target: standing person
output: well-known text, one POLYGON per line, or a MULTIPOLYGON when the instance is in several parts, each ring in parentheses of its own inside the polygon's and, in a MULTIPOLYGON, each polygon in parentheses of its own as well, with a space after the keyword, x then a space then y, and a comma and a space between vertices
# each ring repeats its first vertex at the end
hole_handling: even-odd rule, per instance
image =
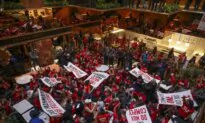
POLYGON ((121 5, 119 6, 123 6, 123 0, 118 0, 118 3, 121 5))
POLYGON ((121 48, 118 52, 118 61, 117 66, 120 67, 124 66, 124 59, 123 61, 124 56, 124 52, 121 48))
POLYGON ((200 6, 201 0, 197 0, 195 1, 194 10, 198 10, 199 6, 200 6))
POLYGON ((187 0, 186 5, 185 3, 185 8, 183 9, 189 10, 189 8, 193 0, 187 0))
POLYGON ((94 113, 97 107, 97 105, 90 100, 92 99, 85 99, 85 101, 84 113, 85 121, 86 119, 87 123, 90 123, 94 121, 94 113))
POLYGON ((148 59, 148 51, 147 51, 143 53, 141 58, 142 62, 146 64, 148 59))
POLYGON ((151 5, 151 10, 156 10, 157 8, 158 0, 152 0, 151 5))
POLYGON ((39 111, 35 109, 36 110, 34 110, 30 112, 31 120, 30 119, 29 123, 44 123, 44 121, 42 119, 38 118, 38 117, 40 113, 39 111))
POLYGON ((88 38, 88 42, 89 46, 88 46, 90 49, 94 41, 94 38, 92 33, 90 33, 88 38))
POLYGON ((205 66, 205 54, 200 58, 199 63, 199 64, 202 68, 203 67, 205 66))
POLYGON ((148 0, 148 9, 151 9, 152 0, 148 0))
POLYGON ((133 57, 131 52, 130 51, 129 49, 128 52, 127 52, 125 57, 126 61, 126 67, 125 65, 126 70, 130 70, 132 67, 132 61, 133 57))
POLYGON ((165 7, 164 6, 166 2, 165 0, 159 0, 159 9, 163 10, 161 9, 165 7))
POLYGON ((174 57, 174 48, 173 48, 169 51, 168 55, 168 59, 170 59, 174 57))
POLYGON ((77 99, 75 105, 75 114, 79 117, 83 117, 84 108, 84 104, 82 100, 83 100, 83 92, 79 91, 77 95, 77 99))
POLYGON ((180 67, 181 68, 182 68, 184 64, 185 64, 187 59, 186 54, 186 52, 183 53, 179 55, 178 63, 180 67))
POLYGON ((129 8, 133 8, 134 6, 135 0, 129 0, 129 8))
POLYGON ((140 8, 139 7, 141 0, 137 0, 136 3, 136 8, 140 8))
POLYGON ((205 0, 202 7, 202 11, 204 11, 205 13, 205 0))
POLYGON ((195 54, 189 61, 189 65, 192 66, 194 66, 196 62, 196 57, 197 59, 198 54, 195 54))
POLYGON ((108 60, 109 48, 108 46, 105 46, 103 54, 104 56, 104 64, 107 65, 108 64, 108 60))
POLYGON ((38 60, 39 57, 36 49, 33 49, 29 54, 29 55, 31 59, 31 62, 33 63, 31 63, 35 70, 36 68, 36 66, 39 65, 38 60))

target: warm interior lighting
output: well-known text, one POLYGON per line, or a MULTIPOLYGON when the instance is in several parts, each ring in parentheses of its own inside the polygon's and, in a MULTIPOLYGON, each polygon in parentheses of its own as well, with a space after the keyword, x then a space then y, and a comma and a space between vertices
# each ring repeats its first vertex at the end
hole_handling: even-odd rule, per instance
POLYGON ((118 30, 114 30, 110 33, 116 33, 124 31, 124 29, 116 29, 118 30))
POLYGON ((169 40, 168 38, 168 42, 172 42, 172 41, 171 37, 169 40))
POLYGON ((173 48, 178 51, 185 52, 186 50, 186 48, 184 48, 174 45, 173 48))
POLYGON ((185 43, 186 47, 187 46, 191 45, 189 43, 185 43))
POLYGON ((178 44, 181 44, 181 42, 179 41, 175 42, 178 44))
POLYGON ((97 37, 99 36, 95 37, 94 39, 99 41, 100 39, 101 41, 101 37, 97 37))

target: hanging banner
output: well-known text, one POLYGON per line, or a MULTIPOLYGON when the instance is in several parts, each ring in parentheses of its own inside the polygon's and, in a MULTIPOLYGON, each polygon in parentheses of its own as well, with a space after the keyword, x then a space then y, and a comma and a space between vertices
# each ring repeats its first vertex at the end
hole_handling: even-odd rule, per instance
POLYGON ((132 109, 126 111, 126 116, 128 123, 152 123, 150 116, 146 107, 146 105, 142 106, 132 109))
POLYGON ((53 87, 58 84, 62 82, 60 81, 59 81, 55 78, 43 77, 45 78, 41 78, 41 80, 45 85, 49 87, 53 87))
POLYGON ((203 14, 203 15, 200 22, 199 21, 198 30, 200 30, 205 31, 205 14, 203 14))
POLYGON ((43 91, 39 89, 38 88, 38 93, 41 106, 44 112, 48 114, 49 116, 54 117, 61 116, 65 111, 53 98, 50 94, 43 91))
POLYGON ((64 65, 64 68, 68 71, 73 73, 77 79, 81 78, 87 75, 87 73, 82 70, 70 62, 69 62, 67 66, 64 65))
POLYGON ((103 81, 109 77, 109 74, 101 72, 94 72, 84 81, 89 80, 91 86, 95 88, 97 88, 103 81))
POLYGON ((185 97, 189 98, 194 102, 194 106, 196 107, 198 106, 196 102, 195 102, 193 98, 190 90, 188 90, 186 91, 174 93, 165 93, 157 92, 158 98, 158 104, 171 105, 182 106, 183 104, 183 97, 185 97))
POLYGON ((137 67, 133 69, 129 72, 134 76, 137 77, 141 76, 145 83, 149 83, 150 81, 155 80, 157 84, 158 82, 159 84, 160 80, 155 79, 152 77, 147 73, 145 73, 138 68, 137 67))

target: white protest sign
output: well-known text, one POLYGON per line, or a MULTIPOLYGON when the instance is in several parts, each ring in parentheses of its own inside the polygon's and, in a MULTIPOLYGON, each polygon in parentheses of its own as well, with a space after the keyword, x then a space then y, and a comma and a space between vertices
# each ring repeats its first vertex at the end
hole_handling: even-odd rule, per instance
POLYGON ((81 78, 87 75, 87 73, 82 70, 70 62, 69 62, 67 66, 64 65, 64 68, 68 71, 73 73, 77 79, 81 78))
POLYGON ((52 117, 61 116, 65 111, 53 98, 50 94, 43 91, 39 89, 38 90, 39 98, 41 106, 44 112, 48 114, 48 115, 52 117))
POLYGON ((103 81, 109 77, 109 74, 102 72, 94 72, 84 81, 89 80, 90 84, 92 87, 97 88, 103 81))
POLYGON ((133 69, 129 72, 136 77, 137 77, 141 76, 145 83, 149 83, 150 81, 155 80, 157 84, 158 82, 159 84, 160 80, 155 79, 149 75, 149 74, 142 71, 138 68, 137 67, 133 69))
POLYGON ((150 116, 146 107, 146 105, 145 105, 132 109, 126 111, 126 116, 128 123, 152 123, 150 116))
POLYGON ((41 78, 41 80, 45 85, 49 87, 53 87, 58 84, 62 82, 60 81, 59 81, 55 78, 43 77, 45 78, 41 78))
POLYGON ((193 98, 190 90, 188 90, 186 91, 174 93, 165 93, 157 92, 158 98, 158 104, 171 105, 182 106, 183 104, 183 97, 189 97, 194 103, 195 108, 197 105, 197 104, 194 100, 193 98))

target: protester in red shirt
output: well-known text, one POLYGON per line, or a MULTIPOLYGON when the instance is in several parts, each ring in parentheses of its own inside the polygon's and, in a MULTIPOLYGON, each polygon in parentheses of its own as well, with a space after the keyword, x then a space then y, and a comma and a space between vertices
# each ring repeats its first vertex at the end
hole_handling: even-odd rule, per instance
POLYGON ((174 85, 176 84, 176 79, 174 73, 171 73, 170 78, 169 79, 173 86, 174 85))
POLYGON ((96 111, 97 105, 91 102, 93 101, 90 99, 85 99, 84 112, 84 116, 87 122, 89 123, 93 121, 94 119, 94 112, 96 111))
POLYGON ((186 120, 194 111, 193 102, 191 99, 184 97, 183 98, 183 103, 182 107, 179 107, 178 110, 179 116, 186 120))
POLYGON ((109 123, 110 117, 111 119, 111 114, 110 114, 103 109, 100 109, 100 111, 97 115, 96 120, 97 118, 97 123, 109 123))
POLYGON ((38 87, 38 82, 37 82, 33 79, 31 79, 29 84, 30 90, 33 90, 38 87))
POLYGON ((85 83, 83 93, 84 91, 85 98, 89 98, 90 93, 91 91, 91 87, 89 83, 89 80, 86 80, 85 83))
POLYGON ((189 87, 189 83, 187 79, 180 79, 179 81, 178 79, 178 84, 180 87, 187 88, 189 87))

